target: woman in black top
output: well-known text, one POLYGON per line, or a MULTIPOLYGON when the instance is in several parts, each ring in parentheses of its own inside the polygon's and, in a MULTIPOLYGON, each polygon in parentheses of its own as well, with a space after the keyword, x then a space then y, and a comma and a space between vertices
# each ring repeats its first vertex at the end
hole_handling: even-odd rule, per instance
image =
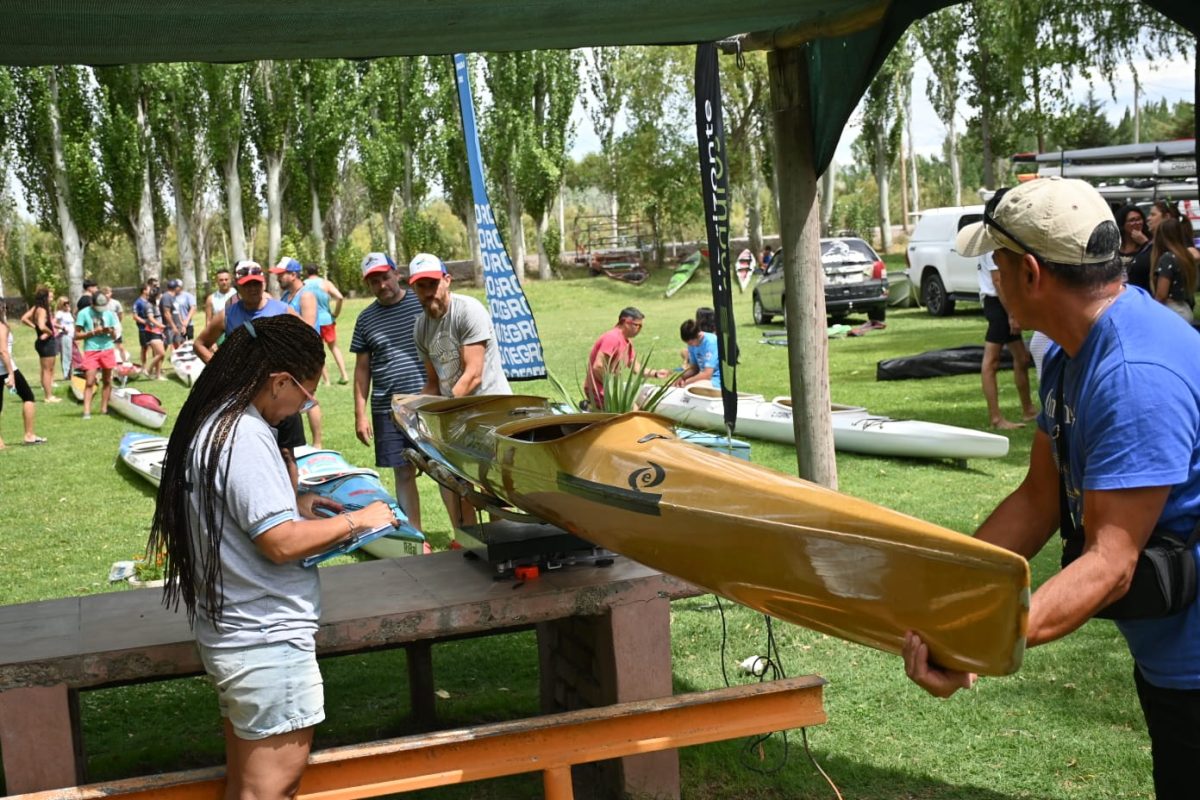
POLYGON ((1152 252, 1154 266, 1154 297, 1166 305, 1189 322, 1193 321, 1194 296, 1197 282, 1197 266, 1189 250, 1189 243, 1184 234, 1183 226, 1176 217, 1164 217, 1157 226, 1152 252))
POLYGON ((1149 288, 1151 236, 1147 231, 1145 215, 1136 205, 1128 204, 1117 210, 1115 217, 1122 236, 1119 254, 1126 271, 1127 282, 1145 289, 1149 288))

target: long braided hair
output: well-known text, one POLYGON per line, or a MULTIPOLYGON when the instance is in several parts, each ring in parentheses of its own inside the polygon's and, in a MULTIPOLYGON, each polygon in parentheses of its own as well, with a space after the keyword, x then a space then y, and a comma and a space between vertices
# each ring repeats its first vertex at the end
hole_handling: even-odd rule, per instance
POLYGON ((224 599, 220 552, 225 500, 213 491, 218 475, 228 475, 229 451, 222 460, 221 454, 235 432, 243 414, 273 373, 287 372, 301 382, 320 374, 326 361, 323 343, 315 330, 298 317, 289 314, 255 319, 230 332, 196 382, 177 418, 165 456, 147 553, 166 553, 163 605, 175 611, 183 601, 190 624, 194 624, 199 592, 203 592, 203 604, 214 622, 222 617, 224 599), (199 531, 192 531, 189 492, 200 492, 199 531), (193 447, 202 453, 200 473, 189 474, 193 447), (201 441, 196 436, 209 418, 213 419, 201 441))

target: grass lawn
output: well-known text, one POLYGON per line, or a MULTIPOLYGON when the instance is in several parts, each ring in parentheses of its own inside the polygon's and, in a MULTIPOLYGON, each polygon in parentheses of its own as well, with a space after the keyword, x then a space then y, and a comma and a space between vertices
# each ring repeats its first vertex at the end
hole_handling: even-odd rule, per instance
MULTIPOLYGON (((1065 640, 1029 652, 1018 675, 988 680, 948 701, 933 700, 907 681, 899 658, 781 623, 774 630, 786 674, 818 673, 827 679, 828 724, 809 730, 810 750, 848 799, 1151 798, 1149 744, 1131 681, 1132 661, 1112 622, 1093 621, 1065 640)), ((37 431, 51 441, 39 447, 21 447, 20 408, 7 396, 0 431, 9 447, 0 454, 1 562, 0 603, 7 604, 96 592, 136 590, 105 583, 110 564, 142 552, 154 503, 152 487, 114 464, 119 438, 132 425, 115 416, 82 421, 75 401, 37 406, 37 431)), ((223 762, 215 699, 203 678, 86 692, 81 702, 90 777, 98 780, 223 762)), ((935 320, 920 309, 890 310, 886 331, 829 342, 832 399, 885 414, 980 428, 987 420, 977 376, 879 383, 874 378, 877 360, 953 345, 981 343, 985 324, 978 306, 962 303, 956 316, 935 320)), ((598 277, 529 283, 527 287, 551 369, 565 384, 579 386, 589 345, 631 304, 646 313, 646 325, 636 343, 641 353, 653 346, 655 366, 675 366, 679 323, 710 300, 704 273, 670 300, 661 297, 668 272, 659 271, 641 288, 598 277)), ((1023 476, 1033 430, 1014 432, 1006 459, 973 461, 964 469, 945 463, 837 455, 841 491, 968 533, 1023 476)), ((441 645, 434 653, 440 716, 453 723, 505 719, 537 712, 537 658, 532 633, 441 645)), ((738 741, 691 748, 681 754, 686 798, 827 798, 835 795, 804 754, 798 731, 751 750, 738 741)), ((402 650, 324 659, 328 721, 318 728, 316 747, 405 734, 408 728, 406 674, 402 650)), ((680 692, 722 686, 721 656, 733 681, 736 661, 765 652, 767 632, 762 616, 724 602, 725 629, 712 595, 674 603, 672 614, 675 689, 680 692)), ((759 344, 748 293, 737 298, 742 361, 738 387, 768 395, 788 394, 786 349, 759 344)), ((334 385, 318 392, 325 413, 325 446, 341 450, 352 462, 370 466, 373 454, 354 439, 351 388, 334 385)), ((540 779, 531 777, 419 793, 426 798, 540 797, 540 779)), ((446 546, 450 530, 432 481, 421 479, 423 511, 429 537, 438 550, 446 546)), ((754 461, 795 474, 795 452, 785 446, 753 442, 754 461)), ((16 361, 32 384, 38 376, 31 331, 17 330, 16 361)), ((169 409, 179 409, 188 390, 172 380, 139 387, 159 394, 169 409)), ((343 349, 365 300, 350 301, 338 328, 343 349)), ((1001 374, 1001 400, 1010 419, 1020 412, 1011 380, 1001 374)), ((1033 563, 1035 585, 1053 572, 1057 555, 1047 551, 1033 563)), ((554 396, 547 381, 515 384, 516 391, 554 396)))

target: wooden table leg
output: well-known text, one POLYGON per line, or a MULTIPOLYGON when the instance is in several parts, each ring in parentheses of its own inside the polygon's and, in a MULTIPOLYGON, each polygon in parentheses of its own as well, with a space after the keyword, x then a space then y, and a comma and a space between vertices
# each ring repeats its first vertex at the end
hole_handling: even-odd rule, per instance
POLYGON ((413 719, 422 727, 431 728, 436 724, 436 713, 434 697, 434 683, 431 650, 431 645, 427 642, 417 642, 405 646, 409 682, 411 711, 413 719))
POLYGON ((79 719, 77 694, 64 685, 13 689, 0 693, 0 749, 3 753, 3 765, 7 792, 13 794, 80 785, 84 782, 84 765, 79 727, 79 719))
MULTIPOLYGON (((646 602, 614 606, 608 613, 591 617, 577 617, 538 625, 542 710, 546 713, 669 696, 672 692, 669 600, 661 598, 646 602)), ((680 797, 678 751, 670 750, 574 768, 576 797, 650 796, 669 800, 680 797)))

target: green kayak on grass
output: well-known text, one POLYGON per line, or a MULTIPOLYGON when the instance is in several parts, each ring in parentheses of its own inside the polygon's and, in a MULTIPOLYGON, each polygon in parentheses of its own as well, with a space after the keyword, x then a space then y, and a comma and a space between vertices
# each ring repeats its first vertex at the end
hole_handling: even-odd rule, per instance
POLYGON ((670 297, 680 290, 692 277, 702 264, 707 266, 707 261, 699 249, 693 253, 676 268, 670 278, 664 296, 670 297))

